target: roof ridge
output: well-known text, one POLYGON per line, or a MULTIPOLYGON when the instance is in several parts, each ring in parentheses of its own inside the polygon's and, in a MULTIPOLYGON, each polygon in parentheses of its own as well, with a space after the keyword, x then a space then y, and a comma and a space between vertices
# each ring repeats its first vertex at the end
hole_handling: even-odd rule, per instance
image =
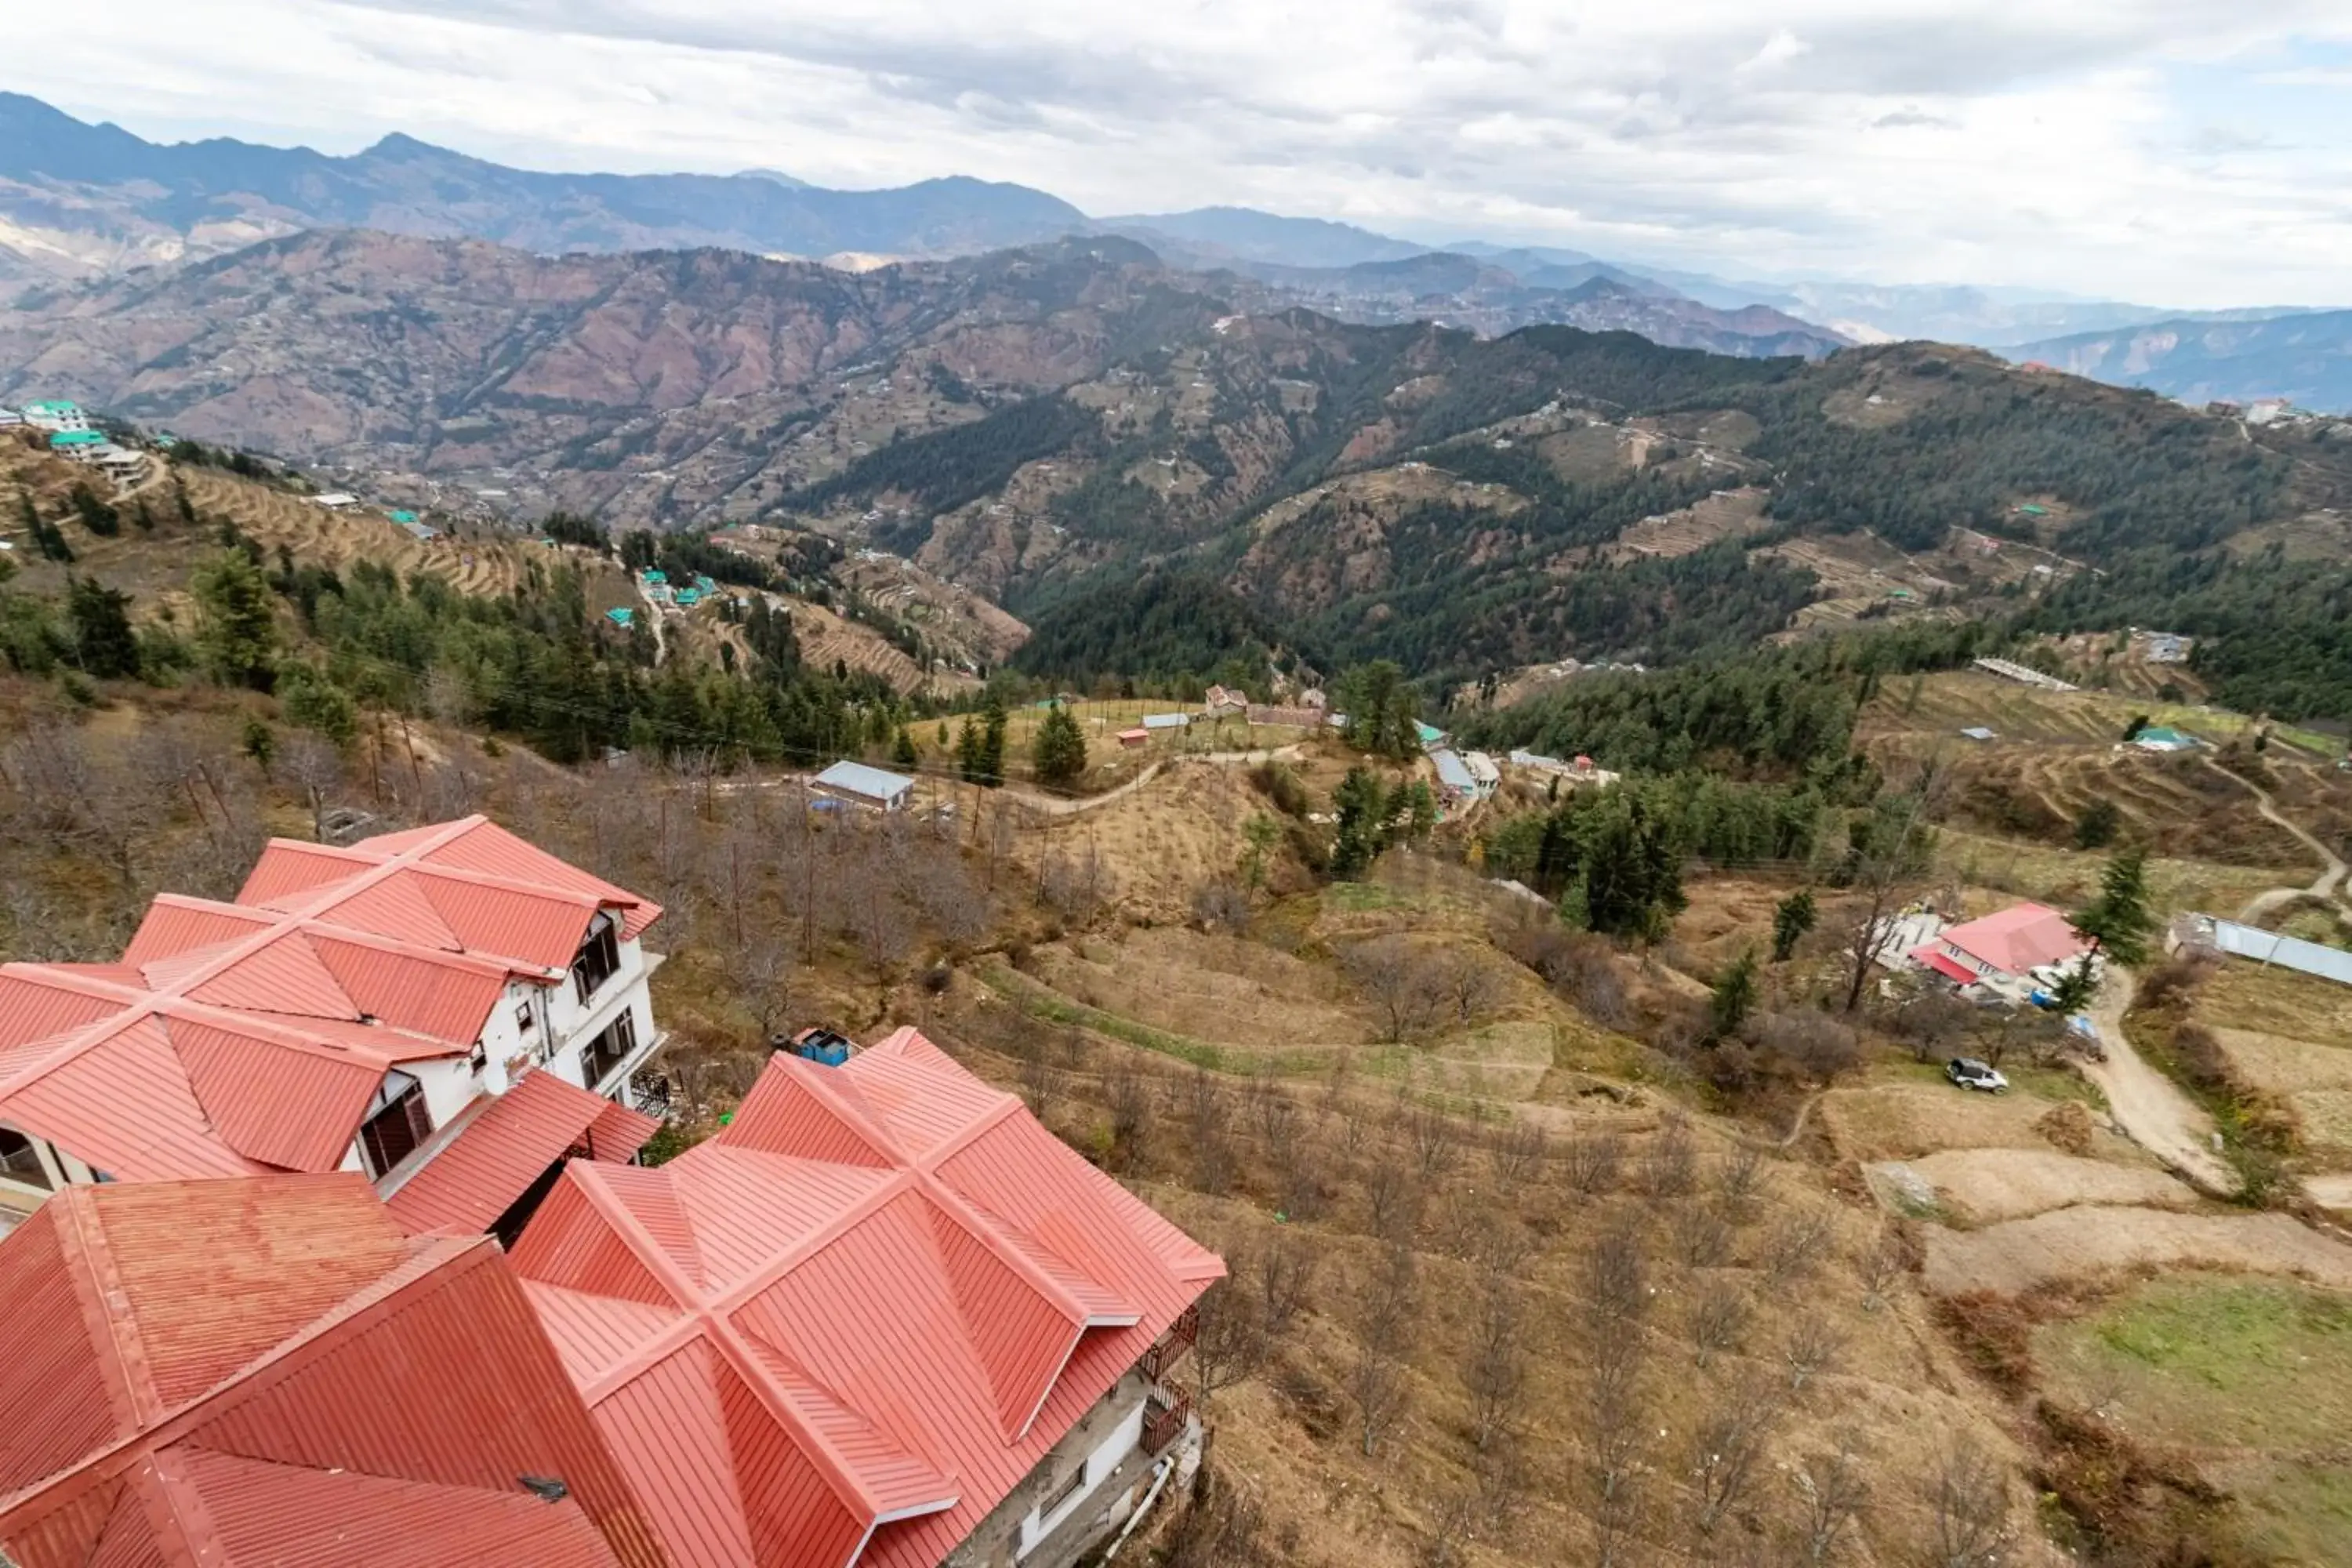
MULTIPOLYGON (((155 1016, 163 1001, 184 999, 188 993, 232 965, 260 951, 307 916, 298 911, 289 911, 253 934, 221 944, 226 950, 211 963, 193 968, 169 986, 152 991, 111 1018, 94 1021, 50 1058, 15 1079, 8 1088, 11 1093, 45 1078, 136 1022, 155 1016)), ((407 852, 420 855, 468 831, 485 818, 477 816, 454 824, 407 852)), ((361 874, 365 877, 387 876, 402 863, 396 856, 361 874)))
POLYGON ((573 1162, 566 1173, 581 1184, 583 1195, 647 1269, 673 1296, 687 1322, 698 1326, 703 1337, 819 1466, 835 1496, 871 1523, 881 1511, 845 1458, 839 1453, 749 1346, 739 1342, 745 1334, 731 1322, 732 1306, 721 1310, 719 1297, 706 1296, 604 1181, 601 1173, 581 1168, 589 1163, 573 1162))

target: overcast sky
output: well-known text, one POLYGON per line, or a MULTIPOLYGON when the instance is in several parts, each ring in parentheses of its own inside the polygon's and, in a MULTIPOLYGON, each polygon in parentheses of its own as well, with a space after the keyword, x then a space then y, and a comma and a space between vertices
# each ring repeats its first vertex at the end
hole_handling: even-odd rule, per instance
POLYGON ((780 169, 819 184, 870 187, 958 172, 1042 186, 1099 216, 1227 203, 1347 220, 1425 242, 1470 237, 1548 243, 1738 277, 1816 274, 1901 282, 2010 284, 2178 306, 2352 301, 2352 0, 86 0, 0 59, 0 84, 161 141, 224 134, 347 153, 394 130, 512 164, 574 171, 780 169))

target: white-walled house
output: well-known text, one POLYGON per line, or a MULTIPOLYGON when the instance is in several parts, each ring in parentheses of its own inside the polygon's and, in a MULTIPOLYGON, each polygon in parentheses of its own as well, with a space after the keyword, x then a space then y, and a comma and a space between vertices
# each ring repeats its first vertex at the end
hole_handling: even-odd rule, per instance
POLYGON ((514 1231, 569 1155, 627 1161, 658 1124, 652 1095, 632 1082, 660 1047, 646 982, 659 961, 641 942, 659 907, 582 872, 478 816, 337 847, 273 839, 233 903, 161 894, 117 963, 0 965, 0 1209, 26 1212, 64 1184, 342 1170, 364 1173, 404 1225, 418 1232, 514 1231))

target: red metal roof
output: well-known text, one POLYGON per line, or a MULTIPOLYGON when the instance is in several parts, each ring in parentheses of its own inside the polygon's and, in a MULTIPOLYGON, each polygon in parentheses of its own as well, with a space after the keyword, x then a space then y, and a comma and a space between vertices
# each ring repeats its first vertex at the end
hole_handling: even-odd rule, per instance
MULTIPOLYGON (((58 1144, 99 1170, 130 1181, 252 1173, 265 1168, 328 1171, 342 1163, 373 1089, 392 1064, 469 1051, 513 977, 558 983, 598 908, 611 908, 641 929, 659 909, 558 861, 478 816, 338 847, 271 840, 235 905, 168 894, 157 897, 119 965, 0 965, 0 1121, 58 1144)), ((631 1112, 607 1122, 599 1145, 643 1142, 631 1112)))
POLYGON ((1974 984, 1982 977, 1931 943, 1913 950, 1910 955, 1916 961, 1962 985, 1974 984))
POLYGON ((1222 1263, 1055 1139, 1011 1097, 991 1090, 912 1030, 903 1030, 834 1069, 778 1054, 726 1131, 656 1170, 572 1163, 518 1242, 512 1257, 570 1372, 680 1563, 744 1568, 932 1568, 1003 1500, 1223 1268, 1222 1263))
POLYGON ((0 1320, 10 1324, 11 1355, 0 1359, 0 1409, 9 1412, 10 1442, 0 1446, 0 1554, 26 1568, 396 1565, 493 1563, 522 1568, 661 1568, 668 1560, 492 1240, 411 1240, 356 1174, 74 1188, 58 1195, 0 1245, 0 1320), (520 1484, 524 1476, 562 1479, 567 1495, 551 1505, 520 1484))
POLYGON ((2091 944, 2075 931, 2063 912, 2029 901, 1945 930, 1937 939, 2011 975, 2020 975, 2042 965, 2074 959, 2088 950, 2091 944))
POLYGON ((494 1100, 479 1101, 470 1120, 458 1124, 455 1138, 385 1199, 399 1224, 414 1234, 461 1235, 484 1231, 571 1149, 584 1148, 602 1160, 626 1162, 661 1123, 541 1070, 494 1100))

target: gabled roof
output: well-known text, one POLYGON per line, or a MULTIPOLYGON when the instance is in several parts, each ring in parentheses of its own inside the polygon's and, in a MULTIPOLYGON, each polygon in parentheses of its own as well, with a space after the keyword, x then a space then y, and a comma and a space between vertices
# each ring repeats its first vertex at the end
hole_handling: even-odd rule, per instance
POLYGON ((544 1071, 535 1071, 501 1096, 475 1101, 466 1119, 455 1123, 448 1142, 384 1199, 394 1218, 415 1234, 466 1235, 486 1231, 570 1150, 580 1149, 590 1158, 617 1162, 628 1161, 661 1124, 657 1120, 602 1098, 544 1071))
POLYGON ((0 1361, 0 1408, 9 1412, 10 1441, 0 1448, 0 1557, 26 1568, 350 1563, 415 1565, 487 1561, 521 1568, 660 1568, 667 1560, 490 1238, 419 1242, 404 1237, 358 1175, 79 1187, 58 1194, 0 1244, 0 1320, 8 1322, 12 1353, 0 1361), (524 1485, 523 1477, 562 1481, 565 1496, 551 1504, 524 1485))
POLYGON ((2042 965, 2071 960, 2089 949, 2090 943, 2075 931, 2064 913, 2030 901, 1943 931, 1939 940, 2008 973, 2021 974, 2042 965))
POLYGON ((725 1132, 655 1170, 575 1162, 530 1223, 512 1256, 570 1372, 679 1561, 745 1568, 930 1568, 968 1535, 1223 1268, 1222 1263, 1055 1139, 1011 1097, 989 1089, 908 1028, 832 1068, 777 1054, 725 1132))
POLYGON ((164 893, 154 900, 118 965, 10 963, 0 967, 0 1121, 58 1145, 94 1168, 127 1181, 335 1169, 344 1159, 374 1090, 393 1065, 468 1052, 511 979, 560 980, 598 910, 612 910, 630 935, 659 915, 656 907, 575 869, 478 816, 339 847, 271 840, 234 904, 164 893))

